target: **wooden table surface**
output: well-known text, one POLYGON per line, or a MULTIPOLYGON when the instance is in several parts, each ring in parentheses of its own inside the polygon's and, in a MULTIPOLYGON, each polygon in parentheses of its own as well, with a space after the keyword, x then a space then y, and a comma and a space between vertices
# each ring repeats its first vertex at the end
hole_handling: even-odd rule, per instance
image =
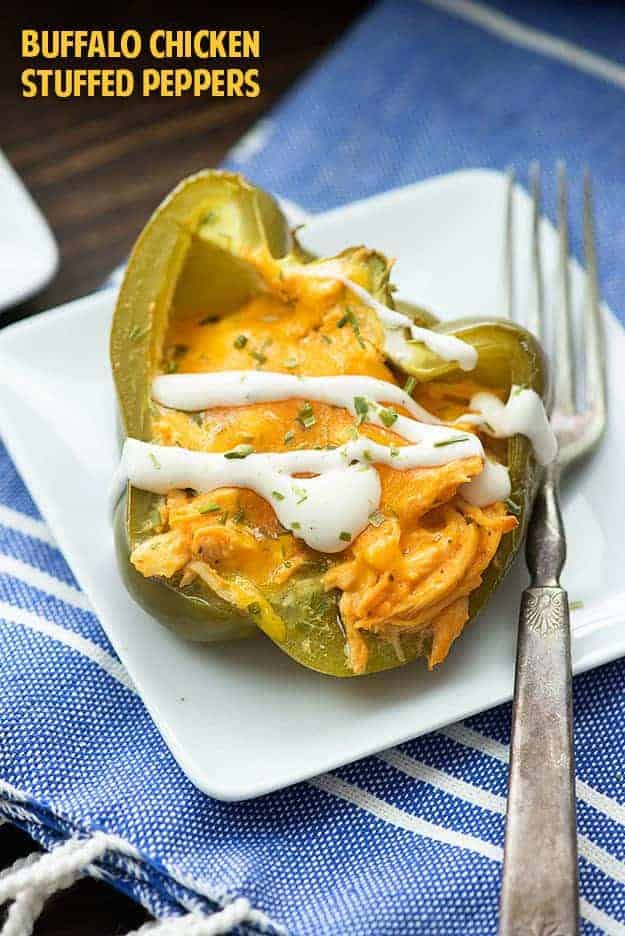
MULTIPOLYGON (((300 4, 246 4, 176 5, 132 0, 116 11, 109 3, 94 15, 88 3, 12 4, 4 7, 0 37, 0 112, 2 116, 1 146, 47 217, 60 246, 60 268, 47 290, 1 317, 4 325, 95 289, 125 256, 151 211, 179 179, 202 168, 217 165, 232 144, 281 96, 366 5, 362 0, 336 0, 330 8, 300 4), (256 99, 165 98, 93 99, 58 100, 53 98, 25 100, 20 97, 20 29, 25 28, 139 28, 145 35, 151 28, 260 28, 263 56, 260 63, 262 92, 256 99)), ((124 933, 139 926, 148 915, 137 905, 105 885, 85 879, 49 901, 34 931, 37 936, 82 936, 88 931, 98 936, 124 933)), ((32 840, 16 829, 5 825, 0 831, 0 868, 33 850, 32 840)))

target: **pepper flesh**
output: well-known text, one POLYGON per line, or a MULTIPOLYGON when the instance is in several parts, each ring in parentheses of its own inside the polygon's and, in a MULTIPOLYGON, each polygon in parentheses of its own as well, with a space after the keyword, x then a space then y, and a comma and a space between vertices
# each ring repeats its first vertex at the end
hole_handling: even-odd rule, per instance
MULTIPOLYGON (((261 248, 277 258, 290 252, 299 260, 300 255, 274 202, 238 177, 224 173, 202 173, 179 186, 150 221, 133 252, 119 297, 111 338, 111 356, 125 434, 148 441, 154 439, 150 386, 162 358, 166 333, 173 320, 184 323, 200 310, 207 316, 232 314, 263 287, 256 266, 249 262, 249 252, 261 248)), ((136 600, 167 625, 191 639, 216 640, 252 635, 259 626, 291 657, 311 668, 337 676, 354 675, 345 655, 345 638, 338 613, 338 592, 326 592, 320 600, 320 583, 325 572, 308 563, 281 594, 273 593, 267 613, 245 614, 223 595, 219 595, 199 576, 192 582, 145 578, 130 563, 128 555, 158 527, 159 498, 129 486, 125 501, 118 507, 115 524, 119 563, 125 582, 136 600), (284 624, 277 628, 271 612, 284 624)), ((415 312, 415 321, 456 335, 479 349, 479 364, 471 376, 483 386, 505 391, 514 383, 532 387, 543 396, 546 389, 541 351, 528 332, 500 320, 436 324, 430 313, 415 312)), ((507 441, 505 459, 510 469, 519 526, 502 541, 477 590, 470 595, 470 620, 479 611, 503 576, 520 543, 537 480, 537 471, 528 443, 520 436, 507 441)), ((391 644, 365 632, 368 672, 390 668, 420 655, 432 654, 432 634, 425 631, 402 636, 402 658, 391 644)), ((378 253, 349 251, 337 259, 378 300, 392 306, 388 285, 389 265, 378 253)), ((421 389, 431 382, 450 383, 464 376, 453 363, 445 362, 417 344, 406 371, 417 377, 421 389)))

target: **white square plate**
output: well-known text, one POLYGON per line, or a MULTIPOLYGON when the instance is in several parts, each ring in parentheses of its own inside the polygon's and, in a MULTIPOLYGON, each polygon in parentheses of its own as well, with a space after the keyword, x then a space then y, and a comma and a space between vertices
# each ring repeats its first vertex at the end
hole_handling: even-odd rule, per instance
MULTIPOLYGON (((340 680, 321 676, 296 665, 264 638, 216 646, 187 643, 163 628, 133 603, 119 580, 114 561, 106 491, 118 457, 113 390, 108 367, 108 332, 115 294, 107 290, 16 325, 0 333, 0 430, 27 484, 176 759, 197 787, 222 800, 246 799, 288 785, 490 707, 511 697, 517 610, 525 574, 520 561, 482 615, 455 644, 446 663, 431 674, 420 660, 397 670, 360 679, 340 680)), ((396 256, 399 293, 452 316, 497 314, 501 307, 496 271, 500 268, 504 182, 498 173, 473 171, 437 178, 319 216, 307 225, 304 242, 325 254, 351 243, 368 243, 396 256)), ((611 313, 605 312, 611 368, 609 436, 599 453, 565 485, 565 514, 570 549, 566 578, 572 599, 585 602, 573 615, 575 669, 590 668, 625 653, 625 588, 622 571, 624 499, 625 394, 624 389, 625 333, 611 313)), ((529 230, 530 213, 528 196, 518 190, 518 228, 529 230)), ((555 233, 544 221, 544 241, 556 258, 555 233)), ((576 297, 584 282, 578 267, 572 264, 576 297)), ((529 288, 528 274, 517 277, 524 296, 529 288)), ((527 258, 519 254, 519 267, 528 271, 527 258)))
POLYGON ((58 249, 51 231, 44 217, 14 170, 0 151, 0 311, 28 298, 44 287, 56 271, 58 264, 58 249))

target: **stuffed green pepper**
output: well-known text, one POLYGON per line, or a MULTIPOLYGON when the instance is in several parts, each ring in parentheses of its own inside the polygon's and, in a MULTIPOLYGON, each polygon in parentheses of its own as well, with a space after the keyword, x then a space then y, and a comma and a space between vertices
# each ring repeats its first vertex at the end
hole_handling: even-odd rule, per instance
POLYGON ((120 571, 133 597, 157 618, 190 639, 212 641, 263 633, 300 664, 334 676, 360 675, 398 666, 421 655, 437 666, 498 585, 519 547, 541 467, 555 456, 555 442, 545 413, 546 381, 542 351, 530 333, 504 320, 439 322, 429 313, 409 306, 393 307, 390 262, 379 252, 359 246, 323 260, 303 252, 273 199, 235 174, 206 171, 183 182, 156 211, 135 245, 122 285, 112 326, 111 356, 124 440, 120 473, 124 483, 114 522, 120 571))

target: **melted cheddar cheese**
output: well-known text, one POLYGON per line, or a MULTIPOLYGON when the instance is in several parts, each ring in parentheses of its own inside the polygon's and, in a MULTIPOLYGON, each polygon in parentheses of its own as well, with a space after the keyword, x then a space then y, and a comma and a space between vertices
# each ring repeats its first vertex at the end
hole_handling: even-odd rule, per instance
MULTIPOLYGON (((356 674, 365 671, 367 662, 366 632, 393 643, 401 659, 401 634, 428 629, 431 635, 430 668, 443 660, 468 619, 469 598, 495 554, 502 536, 517 524, 501 502, 479 510, 462 499, 460 486, 482 472, 482 459, 476 456, 435 467, 401 471, 378 465, 382 489, 381 507, 362 534, 343 553, 325 558, 324 589, 337 589, 351 667, 356 674)), ((165 339, 163 371, 194 372, 256 369, 312 376, 359 374, 399 383, 383 356, 384 332, 374 312, 358 302, 347 303, 341 283, 292 276, 270 282, 271 290, 225 318, 174 321, 165 339)), ((182 584, 198 576, 220 595, 241 609, 257 608, 279 633, 281 624, 267 598, 284 588, 302 566, 321 557, 280 525, 270 504, 248 489, 223 488, 208 494, 177 490, 169 492, 162 501, 159 531, 136 547, 130 559, 143 576, 179 577, 182 584)), ((294 398, 287 401, 218 408, 194 415, 153 405, 153 440, 160 444, 210 452, 226 452, 241 444, 252 444, 256 451, 278 452, 340 445, 352 438, 357 420, 344 409, 294 398)), ((466 379, 455 383, 437 382, 416 386, 415 399, 436 415, 448 421, 467 411, 469 399, 480 387, 466 379)), ((407 443, 391 430, 364 423, 357 430, 378 442, 400 446, 407 443)))

